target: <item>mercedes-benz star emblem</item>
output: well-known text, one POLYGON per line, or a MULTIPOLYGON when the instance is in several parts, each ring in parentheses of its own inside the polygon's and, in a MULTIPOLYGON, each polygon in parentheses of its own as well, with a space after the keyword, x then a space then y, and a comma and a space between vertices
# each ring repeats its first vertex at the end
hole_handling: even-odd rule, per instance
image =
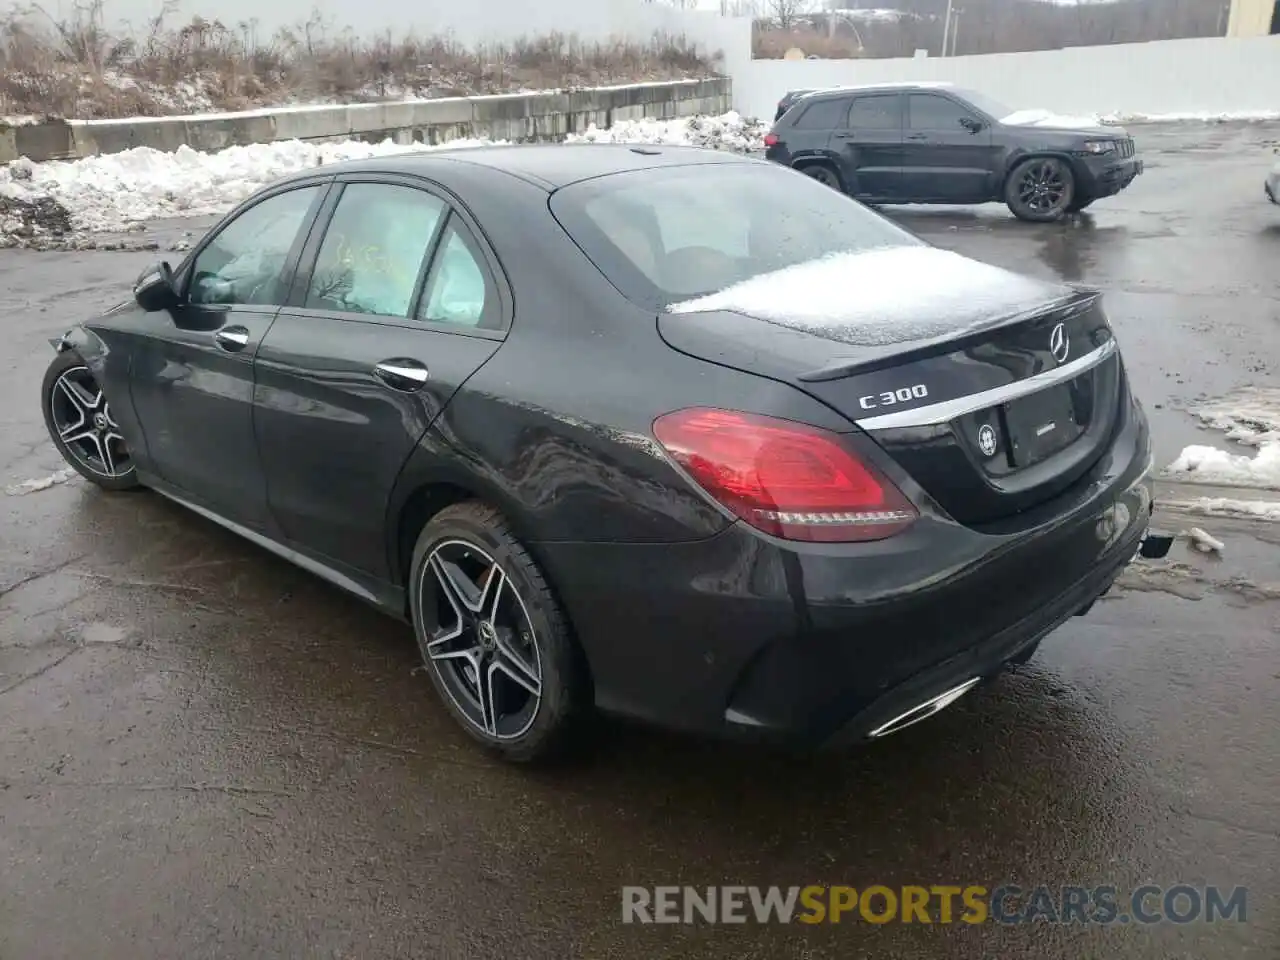
POLYGON ((1053 329, 1050 336, 1049 345, 1051 353, 1059 365, 1064 363, 1069 355, 1070 343, 1063 323, 1058 323, 1053 329))
POLYGON ((983 455, 989 457, 995 454, 998 444, 996 433, 992 427, 988 424, 983 424, 978 432, 978 445, 983 455))

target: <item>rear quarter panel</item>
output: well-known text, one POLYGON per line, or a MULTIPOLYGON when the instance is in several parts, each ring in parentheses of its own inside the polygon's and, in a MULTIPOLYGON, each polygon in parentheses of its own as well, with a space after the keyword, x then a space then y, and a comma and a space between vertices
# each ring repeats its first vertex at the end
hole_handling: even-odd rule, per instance
POLYGON ((661 414, 689 406, 721 406, 791 418, 847 430, 847 421, 790 386, 682 355, 666 345, 658 335, 656 314, 625 301, 551 216, 542 198, 490 196, 473 206, 510 280, 516 306, 513 326, 504 345, 454 396, 408 464, 396 497, 402 502, 424 483, 451 483, 476 491, 504 511, 522 538, 530 541, 673 542, 707 538, 724 529, 732 521, 683 478, 665 457, 652 435, 652 422, 661 414), (536 206, 537 216, 520 216, 536 206))

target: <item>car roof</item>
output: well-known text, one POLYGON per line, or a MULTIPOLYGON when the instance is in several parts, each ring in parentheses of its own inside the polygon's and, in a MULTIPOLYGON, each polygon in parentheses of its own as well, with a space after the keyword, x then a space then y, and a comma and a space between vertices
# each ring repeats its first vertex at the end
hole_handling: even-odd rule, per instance
POLYGON ((803 99, 816 98, 827 95, 837 95, 867 91, 922 90, 958 90, 957 85, 951 82, 939 81, 903 81, 853 85, 844 85, 813 90, 800 93, 803 99))
MULTIPOLYGON (((323 172, 332 174, 371 173, 418 175, 442 182, 473 180, 484 171, 501 171, 551 191, 569 184, 612 174, 648 169, 690 165, 763 162, 739 154, 704 148, 659 144, 552 143, 548 144, 502 145, 426 150, 327 165, 323 172)), ((313 176, 317 171, 313 168, 295 176, 313 176)))

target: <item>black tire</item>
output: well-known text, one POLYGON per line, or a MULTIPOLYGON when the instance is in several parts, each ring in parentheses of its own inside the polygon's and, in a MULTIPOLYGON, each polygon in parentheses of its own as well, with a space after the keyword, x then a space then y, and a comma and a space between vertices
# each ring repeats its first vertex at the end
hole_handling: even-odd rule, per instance
POLYGON ((101 389, 84 360, 71 349, 58 354, 48 366, 41 386, 41 408, 49 435, 65 461, 83 477, 103 489, 111 491, 135 490, 141 487, 136 469, 101 389), (79 423, 68 423, 72 416, 80 417, 79 423))
POLYGON ((1077 196, 1067 208, 1066 213, 1076 213, 1080 212, 1091 205, 1096 198, 1087 198, 1077 196))
POLYGON ((843 186, 838 172, 829 164, 821 162, 815 162, 796 168, 802 173, 833 189, 843 192, 843 186))
POLYGON ((419 536, 413 554, 408 587, 412 622, 427 673, 446 706, 471 737, 504 759, 521 763, 541 763, 565 757, 578 742, 589 707, 589 684, 584 660, 571 634, 568 621, 535 561, 518 541, 499 512, 476 501, 449 506, 431 518, 419 536), (465 580, 471 597, 479 596, 480 609, 464 611, 446 598, 439 568, 445 568, 451 581, 465 580), (478 570, 497 568, 504 579, 498 579, 486 654, 483 621, 491 581, 473 577, 469 565, 473 559, 478 570), (485 708, 479 682, 472 683, 469 668, 478 680, 483 672, 491 705, 498 702, 494 692, 500 684, 507 707, 519 701, 521 709, 498 716, 498 707, 485 708), (456 639, 439 639, 453 632, 451 621, 456 611, 460 631, 456 639), (537 669, 538 696, 531 690, 529 666, 537 669), (470 645, 484 661, 457 651, 470 645), (521 612, 527 617, 528 635, 516 622, 521 612), (512 649, 526 668, 513 670, 512 649), (467 617, 476 619, 474 629, 462 625, 467 617))
POLYGON ((1044 223, 1059 220, 1069 209, 1075 199, 1075 177, 1066 161, 1051 157, 1035 157, 1024 161, 1016 166, 1007 179, 1004 193, 1006 203, 1014 216, 1025 221, 1044 223))

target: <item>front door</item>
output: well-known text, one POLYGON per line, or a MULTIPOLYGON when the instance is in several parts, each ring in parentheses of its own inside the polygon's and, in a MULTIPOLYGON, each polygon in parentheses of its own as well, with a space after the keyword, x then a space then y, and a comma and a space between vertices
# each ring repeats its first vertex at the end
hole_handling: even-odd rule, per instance
POLYGON ((858 95, 851 103, 844 129, 833 132, 830 147, 840 159, 841 172, 849 193, 857 197, 869 199, 893 199, 901 196, 902 98, 897 92, 858 95))
POLYGON ((408 457, 453 393, 498 349, 505 334, 510 301, 499 284, 497 265, 468 222, 424 182, 350 182, 329 202, 333 215, 308 245, 288 307, 281 311, 256 356, 255 424, 272 514, 288 540, 296 547, 362 573, 389 580, 387 508, 392 489, 408 457))
POLYGON ((907 98, 908 103, 902 150, 904 192, 915 201, 984 202, 993 198, 995 190, 994 155, 990 125, 953 98, 934 93, 912 93, 907 98))
POLYGON ((252 414, 254 356, 287 297, 293 269, 309 227, 328 187, 326 183, 313 183, 272 194, 231 219, 212 236, 177 279, 182 295, 181 306, 147 316, 147 336, 138 342, 131 371, 131 391, 154 469, 162 478, 208 508, 235 522, 262 530, 267 519, 265 482, 254 436, 252 414))

